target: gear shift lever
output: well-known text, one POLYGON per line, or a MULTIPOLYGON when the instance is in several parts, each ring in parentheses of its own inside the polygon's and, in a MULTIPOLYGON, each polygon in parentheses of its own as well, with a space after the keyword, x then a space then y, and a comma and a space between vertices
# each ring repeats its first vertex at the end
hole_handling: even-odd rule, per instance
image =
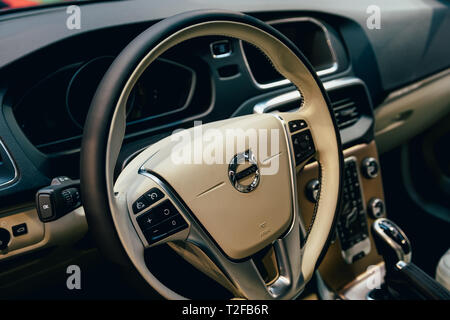
POLYGON ((410 264, 411 260, 412 251, 410 242, 404 233, 395 223, 388 219, 384 218, 380 218, 375 221, 372 226, 372 232, 377 249, 380 255, 382 255, 385 261, 387 270, 388 270, 395 266, 400 260, 410 264))
POLYGON ((372 226, 372 233, 378 253, 384 257, 386 271, 385 286, 391 296, 401 299, 418 299, 450 299, 450 292, 443 287, 418 267, 411 262, 412 251, 410 242, 402 230, 393 222, 385 218, 380 218, 375 221, 372 226))

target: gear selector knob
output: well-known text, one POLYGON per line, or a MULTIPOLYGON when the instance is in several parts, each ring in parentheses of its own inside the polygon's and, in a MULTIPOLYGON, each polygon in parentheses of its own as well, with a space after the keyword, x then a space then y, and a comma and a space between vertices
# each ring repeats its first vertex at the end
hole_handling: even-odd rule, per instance
POLYGON ((410 242, 403 231, 391 220, 383 218, 375 220, 372 226, 372 232, 378 253, 383 256, 384 259, 387 266, 394 266, 397 262, 402 261, 409 263, 411 260, 412 251, 410 242))

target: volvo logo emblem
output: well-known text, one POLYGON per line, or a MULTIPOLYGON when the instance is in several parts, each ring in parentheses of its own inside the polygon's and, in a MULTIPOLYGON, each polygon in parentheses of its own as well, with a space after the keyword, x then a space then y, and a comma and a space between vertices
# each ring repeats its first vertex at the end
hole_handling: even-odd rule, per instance
POLYGON ((254 190, 258 186, 260 179, 260 172, 257 163, 256 158, 250 149, 234 156, 229 165, 228 171, 228 175, 231 183, 237 190, 244 193, 248 193, 254 190), (239 172, 237 170, 243 168, 239 172))

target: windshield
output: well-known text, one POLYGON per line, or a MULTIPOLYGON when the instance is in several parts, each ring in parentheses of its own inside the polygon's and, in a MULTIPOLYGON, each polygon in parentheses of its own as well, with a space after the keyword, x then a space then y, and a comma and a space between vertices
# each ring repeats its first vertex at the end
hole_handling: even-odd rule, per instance
MULTIPOLYGON (((0 0, 0 11, 3 11, 11 9, 17 9, 31 7, 46 5, 50 5, 59 3, 70 2, 77 2, 73 0, 0 0)), ((85 0, 77 0, 80 1, 87 1, 85 0)))

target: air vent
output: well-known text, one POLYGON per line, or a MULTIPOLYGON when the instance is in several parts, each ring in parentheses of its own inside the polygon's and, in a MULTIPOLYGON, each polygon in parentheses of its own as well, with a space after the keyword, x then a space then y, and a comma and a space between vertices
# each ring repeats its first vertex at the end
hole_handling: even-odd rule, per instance
POLYGON ((350 97, 345 98, 336 101, 332 101, 332 105, 339 130, 350 126, 354 124, 358 121, 360 117, 360 112, 359 114, 357 103, 350 97))
POLYGON ((346 129, 354 126, 361 122, 360 120, 366 115, 371 112, 370 101, 364 84, 359 80, 351 78, 346 78, 329 81, 323 84, 328 93, 338 126, 340 130, 346 129))
MULTIPOLYGON (((323 82, 323 85, 327 93, 336 118, 340 133, 343 146, 347 147, 353 145, 356 141, 361 142, 370 142, 373 138, 373 113, 371 101, 366 87, 363 81, 359 79, 351 77, 347 77, 323 82)), ((293 111, 297 110, 302 103, 302 98, 298 90, 292 90, 260 101, 253 105, 253 113, 266 113, 278 111, 285 112, 293 111)), ((249 108, 239 108, 240 113, 236 113, 232 116, 238 116, 247 114, 249 108)))

